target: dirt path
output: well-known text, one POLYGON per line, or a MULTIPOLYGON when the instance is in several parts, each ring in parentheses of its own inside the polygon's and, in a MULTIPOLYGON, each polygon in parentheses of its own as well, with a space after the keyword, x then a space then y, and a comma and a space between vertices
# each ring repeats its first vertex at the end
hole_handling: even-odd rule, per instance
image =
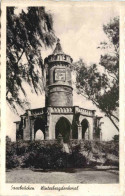
POLYGON ((114 183, 118 183, 119 179, 119 177, 117 174, 111 173, 107 171, 87 171, 83 169, 78 169, 71 173, 67 172, 50 171, 50 172, 33 171, 28 169, 20 169, 16 170, 12 170, 6 173, 6 182, 9 183, 43 183, 43 184, 47 183, 51 184, 70 183, 84 183, 82 184, 91 183, 97 184, 114 183))

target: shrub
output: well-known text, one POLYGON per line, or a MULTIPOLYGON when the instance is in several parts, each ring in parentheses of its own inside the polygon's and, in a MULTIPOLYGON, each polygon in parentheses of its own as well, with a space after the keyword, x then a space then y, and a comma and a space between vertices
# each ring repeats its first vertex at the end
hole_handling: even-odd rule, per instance
POLYGON ((76 168, 81 168, 86 166, 87 164, 87 162, 85 156, 84 157, 81 153, 75 152, 74 152, 70 155, 69 156, 69 160, 68 158, 69 162, 68 160, 69 166, 73 168, 73 167, 76 168))
POLYGON ((16 149, 14 145, 15 144, 10 141, 7 141, 6 145, 7 143, 6 148, 6 167, 7 169, 11 169, 19 166, 19 162, 18 157, 16 154, 16 149))
POLYGON ((17 155, 12 155, 10 156, 6 155, 6 168, 9 169, 15 168, 19 166, 20 164, 19 160, 17 155))
POLYGON ((60 168, 64 168, 66 165, 66 153, 62 152, 62 147, 60 145, 56 144, 52 144, 52 145, 49 143, 42 145, 39 142, 35 143, 30 144, 29 148, 33 150, 27 154, 25 154, 23 161, 24 162, 23 167, 32 167, 45 169, 60 168))
POLYGON ((10 140, 5 144, 7 144, 6 149, 6 167, 10 169, 10 168, 14 168, 20 166, 20 167, 29 168, 31 167, 45 169, 71 168, 77 168, 89 166, 93 167, 93 166, 101 164, 110 165, 118 165, 119 146, 118 142, 112 142, 114 141, 106 142, 93 141, 75 140, 71 140, 69 145, 70 145, 71 154, 64 152, 63 151, 63 146, 56 141, 45 141, 47 140, 41 141, 27 141, 11 142, 10 140))
POLYGON ((113 140, 114 142, 118 142, 119 140, 119 135, 114 135, 113 140))

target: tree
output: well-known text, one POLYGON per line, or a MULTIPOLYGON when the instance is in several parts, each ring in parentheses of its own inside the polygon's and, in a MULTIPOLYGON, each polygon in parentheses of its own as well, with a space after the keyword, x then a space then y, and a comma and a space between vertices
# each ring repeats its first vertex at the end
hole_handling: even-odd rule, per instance
POLYGON ((22 10, 17 16, 14 11, 18 8, 12 7, 8 7, 7 10, 7 66, 6 73, 7 77, 6 88, 6 99, 8 104, 15 110, 19 105, 22 109, 28 104, 25 89, 25 83, 30 85, 31 89, 34 89, 35 93, 41 92, 44 88, 44 66, 41 54, 42 47, 49 48, 47 47, 52 47, 56 39, 53 28, 53 22, 51 14, 47 13, 44 7, 27 7, 26 11, 22 10), (24 94, 23 98, 19 97, 21 92, 24 94))
POLYGON ((106 25, 103 25, 103 29, 106 35, 107 35, 108 40, 109 41, 100 43, 100 47, 97 47, 102 49, 104 53, 100 58, 100 62, 99 65, 94 64, 88 67, 87 66, 83 61, 82 59, 75 63, 75 68, 77 72, 76 83, 76 85, 79 91, 79 93, 86 97, 86 98, 91 100, 101 111, 105 113, 105 114, 111 121, 117 130, 119 130, 118 125, 119 119, 118 115, 119 99, 119 21, 118 17, 116 17, 106 25), (100 66, 103 67, 103 71, 101 73, 100 70, 100 66))

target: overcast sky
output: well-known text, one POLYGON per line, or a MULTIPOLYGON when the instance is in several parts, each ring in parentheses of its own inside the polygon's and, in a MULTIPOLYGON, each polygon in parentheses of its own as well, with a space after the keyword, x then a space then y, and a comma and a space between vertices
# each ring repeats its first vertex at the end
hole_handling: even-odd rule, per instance
MULTIPOLYGON (((64 52, 72 57, 75 62, 81 57, 88 65, 92 63, 99 63, 100 54, 103 52, 97 48, 100 42, 105 40, 106 37, 103 31, 103 25, 109 22, 113 17, 118 16, 118 10, 114 7, 81 7, 76 5, 74 6, 69 5, 67 6, 62 6, 54 7, 56 6, 46 7, 46 10, 52 14, 54 22, 54 28, 56 36, 59 38, 64 52)), ((19 117, 12 112, 7 105, 7 133, 14 141, 15 137, 15 133, 16 129, 15 125, 13 121, 19 120, 19 117)), ((105 117, 101 120, 105 123, 102 126, 103 135, 103 139, 106 140, 112 139, 113 135, 118 133, 117 131, 110 121, 105 117)), ((104 116, 104 114, 99 111, 90 101, 86 100, 81 96, 76 94, 74 89, 74 98, 73 96, 74 105, 78 105, 81 107, 88 109, 96 109, 98 115, 104 116)), ((44 94, 38 96, 34 94, 31 95, 30 91, 28 88, 27 90, 31 107, 32 108, 44 107, 44 94)), ((43 59, 47 56, 52 53, 52 49, 42 51, 43 59)), ((15 12, 19 13, 22 7, 15 12)), ((21 115, 23 111, 20 111, 21 115)))

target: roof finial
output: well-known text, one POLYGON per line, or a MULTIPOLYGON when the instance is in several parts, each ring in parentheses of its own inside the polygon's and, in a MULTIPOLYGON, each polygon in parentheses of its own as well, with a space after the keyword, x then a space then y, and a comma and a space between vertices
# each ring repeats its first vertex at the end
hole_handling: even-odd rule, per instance
POLYGON ((61 44, 60 43, 60 39, 58 37, 56 47, 53 53, 54 54, 64 54, 62 50, 61 44))
POLYGON ((60 43, 60 39, 58 37, 57 42, 58 43, 60 43))

